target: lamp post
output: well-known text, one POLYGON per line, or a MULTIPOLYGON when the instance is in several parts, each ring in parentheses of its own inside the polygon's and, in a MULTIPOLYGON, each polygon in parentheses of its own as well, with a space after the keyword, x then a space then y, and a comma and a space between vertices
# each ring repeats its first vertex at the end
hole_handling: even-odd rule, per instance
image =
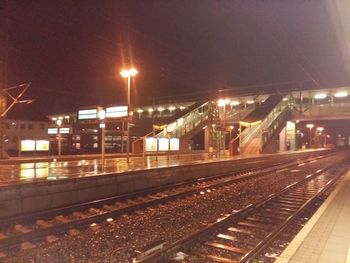
POLYGON ((105 157, 105 122, 106 114, 105 110, 100 110, 98 113, 98 117, 100 120, 101 121, 99 126, 101 129, 101 149, 102 167, 102 171, 104 171, 105 157))
POLYGON ((132 68, 130 69, 125 69, 120 72, 120 73, 123 78, 127 78, 127 86, 128 90, 127 95, 128 113, 127 126, 127 161, 129 164, 130 152, 130 126, 129 122, 130 112, 130 93, 131 77, 136 75, 138 72, 136 69, 132 68))
POLYGON ((56 123, 57 127, 58 137, 58 156, 61 156, 61 137, 60 128, 62 124, 62 120, 61 119, 57 119, 56 123))
POLYGON ((231 141, 232 131, 234 128, 234 126, 230 125, 232 126, 229 126, 230 133, 229 137, 229 141, 231 141))
POLYGON ((311 135, 312 129, 314 126, 314 124, 307 124, 306 127, 310 129, 309 135, 309 139, 310 149, 311 147, 311 138, 312 140, 311 135))
POLYGON ((324 127, 317 127, 318 134, 318 138, 320 138, 319 141, 319 142, 321 146, 322 147, 323 147, 322 134, 323 130, 324 132, 324 127))

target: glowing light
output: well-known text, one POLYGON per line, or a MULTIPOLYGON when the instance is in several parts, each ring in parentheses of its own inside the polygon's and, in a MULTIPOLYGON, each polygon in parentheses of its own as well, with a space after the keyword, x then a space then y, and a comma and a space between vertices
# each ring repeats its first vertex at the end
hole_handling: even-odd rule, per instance
POLYGON ((186 109, 186 108, 187 107, 183 106, 178 107, 181 109, 179 110, 183 110, 186 109))
POLYGON ((254 100, 250 100, 246 102, 248 103, 246 104, 254 104, 254 100))
POLYGON ((340 91, 338 92, 337 92, 333 95, 338 98, 339 98, 348 96, 348 92, 344 91, 340 91))
POLYGON ((315 95, 314 98, 317 99, 323 99, 327 97, 327 94, 325 93, 319 93, 315 95))
POLYGON ((134 76, 139 73, 138 72, 135 68, 130 68, 132 69, 125 69, 120 72, 121 76, 125 78, 132 76, 134 76))
POLYGON ((306 127, 312 129, 314 126, 314 124, 307 124, 306 127))
POLYGON ((224 99, 219 99, 217 103, 219 107, 223 107, 230 103, 230 99, 226 99, 228 98, 224 99))
POLYGON ((239 105, 239 101, 233 101, 229 104, 232 106, 236 106, 239 105))
POLYGON ((171 106, 167 109, 171 112, 173 111, 177 108, 175 106, 171 106))
POLYGON ((137 109, 137 113, 142 113, 145 112, 141 109, 137 109))
POLYGON ((165 110, 163 107, 161 107, 157 108, 158 111, 161 112, 165 110))
POLYGON ((58 119, 56 122, 57 125, 60 126, 62 125, 62 119, 58 119))
POLYGON ((148 111, 150 113, 151 113, 155 110, 153 108, 149 108, 148 111))
POLYGON ((106 117, 106 111, 104 110, 100 110, 98 113, 98 117, 100 120, 104 120, 106 117))

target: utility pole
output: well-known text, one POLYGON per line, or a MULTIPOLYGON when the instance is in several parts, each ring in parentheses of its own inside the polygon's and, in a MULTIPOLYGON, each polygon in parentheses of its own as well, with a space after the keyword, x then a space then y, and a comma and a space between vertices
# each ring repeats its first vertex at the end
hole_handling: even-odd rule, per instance
MULTIPOLYGON (((5 90, 8 84, 7 82, 8 64, 9 42, 9 28, 8 5, 8 1, 4 1, 4 8, 2 12, 0 12, 0 113, 5 112, 7 108, 7 104, 5 90)), ((4 147, 5 127, 5 116, 0 116, 0 159, 7 157, 4 147)))

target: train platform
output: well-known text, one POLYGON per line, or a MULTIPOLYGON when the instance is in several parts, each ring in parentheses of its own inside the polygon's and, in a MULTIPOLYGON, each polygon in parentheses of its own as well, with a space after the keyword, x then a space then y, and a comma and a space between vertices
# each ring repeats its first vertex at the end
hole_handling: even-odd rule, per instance
POLYGON ((231 157, 219 156, 210 156, 206 153, 194 153, 189 154, 150 156, 131 156, 128 164, 126 157, 121 155, 107 155, 105 159, 104 165, 102 165, 101 155, 88 155, 52 157, 48 159, 41 157, 23 157, 0 160, 0 187, 5 185, 40 181, 47 180, 57 180, 71 178, 79 178, 100 175, 115 173, 123 173, 131 171, 135 171, 189 165, 199 163, 209 163, 227 160, 235 160, 248 158, 240 156, 231 157))
MULTIPOLYGON (((167 156, 168 155, 159 156, 131 157, 128 163, 125 157, 107 157, 103 165, 101 157, 93 159, 75 158, 71 160, 42 161, 38 160, 26 160, 9 164, 0 164, 0 217, 8 217, 71 205, 115 196, 128 194, 147 189, 153 189, 190 180, 197 180, 201 178, 230 173, 236 167, 243 169, 250 169, 254 167, 260 167, 262 163, 272 159, 276 162, 275 155, 245 156, 228 157, 224 156, 210 156, 206 153, 198 153, 194 154, 182 154, 167 156)), ((293 160, 297 158, 302 161, 304 157, 310 155, 306 150, 294 156, 295 152, 281 153, 278 162, 284 163, 288 160, 293 160)))
POLYGON ((350 261, 350 201, 350 172, 348 171, 336 188, 321 206, 308 222, 279 257, 276 262, 280 263, 349 263, 350 261))
MULTIPOLYGON (((126 154, 106 154, 104 166, 102 165, 101 154, 96 154, 74 155, 52 156, 30 156, 14 157, 6 159, 0 159, 0 187, 5 185, 48 180, 55 180, 71 178, 78 178, 115 173, 122 173, 132 171, 155 169, 159 168, 179 166, 203 163, 221 162, 227 160, 239 160, 259 157, 260 156, 268 156, 271 154, 257 155, 241 155, 229 156, 224 154, 211 156, 206 152, 202 152, 165 155, 148 155, 144 156, 140 155, 131 155, 129 163, 126 160, 126 154)), ((301 153, 301 151, 277 153, 281 155, 296 153, 301 153)), ((319 149, 315 150, 303 150, 304 153, 311 151, 321 151, 326 149, 319 149)))

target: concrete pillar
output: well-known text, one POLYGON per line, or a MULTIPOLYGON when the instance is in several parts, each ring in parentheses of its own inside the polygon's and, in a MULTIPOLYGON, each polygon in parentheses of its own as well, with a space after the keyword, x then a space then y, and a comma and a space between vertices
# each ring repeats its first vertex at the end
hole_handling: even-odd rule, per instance
POLYGON ((204 130, 204 147, 205 151, 209 152, 208 151, 210 146, 212 146, 212 144, 210 140, 211 140, 211 136, 210 131, 211 127, 208 125, 204 130))
POLYGON ((284 127, 280 133, 279 136, 279 148, 280 152, 283 152, 287 150, 286 147, 286 127, 284 127))

